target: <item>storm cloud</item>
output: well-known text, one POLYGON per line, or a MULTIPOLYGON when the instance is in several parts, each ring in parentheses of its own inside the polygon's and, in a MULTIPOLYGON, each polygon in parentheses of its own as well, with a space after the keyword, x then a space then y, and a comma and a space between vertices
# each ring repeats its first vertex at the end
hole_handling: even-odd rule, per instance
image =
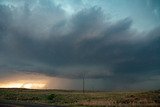
POLYGON ((56 3, 50 0, 25 0, 8 2, 0 2, 0 74, 2 77, 5 73, 24 72, 39 73, 55 77, 59 77, 73 79, 80 79, 85 74, 86 79, 95 79, 102 81, 103 89, 142 89, 143 82, 148 88, 152 85, 152 88, 160 88, 157 83, 160 83, 160 77, 156 78, 160 75, 160 27, 157 27, 148 31, 139 32, 138 30, 132 28, 134 21, 130 16, 123 19, 113 22, 109 14, 104 13, 103 7, 95 6, 83 7, 71 15, 69 15, 62 5, 56 3))

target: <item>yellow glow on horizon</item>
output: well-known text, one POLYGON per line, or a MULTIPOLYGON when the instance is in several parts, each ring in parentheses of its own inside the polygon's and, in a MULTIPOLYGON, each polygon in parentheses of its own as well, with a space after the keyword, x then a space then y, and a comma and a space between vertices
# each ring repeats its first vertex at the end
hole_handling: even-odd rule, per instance
POLYGON ((25 85, 24 83, 23 88, 26 88, 31 89, 32 88, 32 84, 30 83, 26 84, 25 85))
POLYGON ((0 82, 0 88, 20 88, 35 89, 44 89, 46 86, 48 82, 49 80, 50 82, 50 77, 44 75, 38 74, 18 74, 10 76, 9 76, 4 79, 3 78, 0 82))
POLYGON ((0 88, 22 88, 20 87, 24 84, 20 83, 9 83, 7 84, 0 84, 0 88))
POLYGON ((2 83, 4 84, 0 84, 0 88, 21 88, 34 89, 41 89, 45 88, 45 85, 47 84, 43 83, 26 83, 28 84, 24 83, 2 83))
POLYGON ((65 89, 68 85, 69 87, 70 81, 70 80, 64 78, 52 77, 41 74, 31 73, 26 74, 24 73, 18 73, 20 74, 16 73, 18 74, 6 76, 5 78, 0 78, 0 88, 19 88, 36 89, 65 89))

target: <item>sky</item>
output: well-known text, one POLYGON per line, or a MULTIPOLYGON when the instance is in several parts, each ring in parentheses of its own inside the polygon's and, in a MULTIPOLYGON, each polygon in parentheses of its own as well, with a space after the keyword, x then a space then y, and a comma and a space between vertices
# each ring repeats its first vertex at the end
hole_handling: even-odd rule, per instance
POLYGON ((0 0, 0 87, 18 88, 67 89, 82 90, 82 78, 85 77, 85 89, 90 90, 145 90, 160 89, 160 19, 160 0, 0 0))

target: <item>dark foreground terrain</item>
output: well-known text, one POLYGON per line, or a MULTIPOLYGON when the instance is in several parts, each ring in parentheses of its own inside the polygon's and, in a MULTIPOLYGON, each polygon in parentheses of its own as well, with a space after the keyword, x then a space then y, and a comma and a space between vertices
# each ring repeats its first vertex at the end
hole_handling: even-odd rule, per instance
POLYGON ((52 107, 66 106, 71 107, 80 107, 87 106, 92 107, 90 106, 103 107, 107 107, 124 106, 129 107, 127 106, 133 107, 131 106, 138 107, 160 107, 160 90, 155 91, 141 92, 93 92, 89 91, 84 93, 84 94, 80 91, 75 91, 55 90, 41 90, 21 89, 0 89, 0 107, 4 106, 5 107, 52 107))
POLYGON ((10 101, 0 101, 0 107, 59 107, 61 106, 56 106, 44 104, 39 104, 29 103, 25 102, 27 103, 23 102, 20 102, 10 101))

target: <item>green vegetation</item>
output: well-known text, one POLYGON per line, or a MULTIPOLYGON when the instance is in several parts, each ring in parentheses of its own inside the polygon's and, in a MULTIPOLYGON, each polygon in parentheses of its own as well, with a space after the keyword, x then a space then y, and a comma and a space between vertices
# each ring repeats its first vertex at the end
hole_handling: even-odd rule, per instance
POLYGON ((160 104, 160 90, 155 91, 143 92, 91 92, 89 91, 83 94, 83 92, 79 91, 75 91, 55 90, 38 90, 20 89, 0 89, 0 100, 3 101, 7 101, 26 102, 42 104, 56 105, 71 106, 75 106, 79 107, 86 106, 101 106, 99 107, 114 106, 129 105, 134 106, 134 105, 138 106, 146 105, 159 106, 160 104))

